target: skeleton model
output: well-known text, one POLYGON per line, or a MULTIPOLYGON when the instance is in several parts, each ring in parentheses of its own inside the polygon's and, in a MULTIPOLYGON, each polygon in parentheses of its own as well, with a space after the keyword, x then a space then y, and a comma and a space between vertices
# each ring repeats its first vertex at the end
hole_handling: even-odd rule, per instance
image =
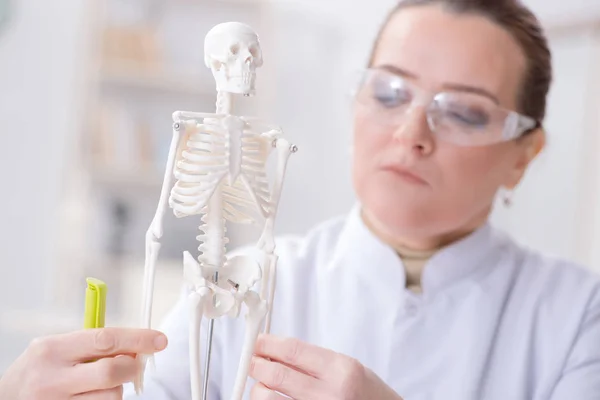
MULTIPOLYGON (((201 215, 199 256, 195 259, 187 250, 183 255, 184 278, 191 289, 189 297, 191 323, 189 333, 191 386, 192 400, 206 399, 214 319, 224 316, 238 317, 243 302, 247 306, 245 337, 231 400, 240 400, 244 394, 253 349, 262 324, 266 333, 270 330, 270 315, 274 297, 277 259, 273 234, 274 223, 288 159, 297 148, 284 139, 280 129, 257 119, 232 115, 232 99, 234 94, 248 96, 254 95, 256 70, 263 62, 258 36, 249 26, 234 21, 215 26, 207 35, 205 41, 205 64, 212 70, 217 90, 217 109, 215 114, 178 111, 173 114, 173 135, 162 188, 156 213, 146 234, 146 244, 142 322, 143 327, 150 328, 156 263, 161 245, 159 240, 163 233, 163 218, 169 205, 177 218, 201 215), (261 258, 260 263, 248 256, 227 257, 225 247, 228 241, 226 235, 226 223, 257 223, 260 219, 264 224, 257 246, 261 258), (200 339, 201 321, 203 317, 209 318, 209 327, 204 374, 200 370, 200 339), (267 179, 266 162, 272 150, 277 153, 277 166, 272 189, 267 179), (252 290, 253 286, 260 281, 260 293, 252 290), (205 379, 201 386, 201 375, 205 379)), ((141 373, 134 383, 139 394, 143 389, 143 376, 146 363, 152 360, 151 356, 140 355, 141 373)))

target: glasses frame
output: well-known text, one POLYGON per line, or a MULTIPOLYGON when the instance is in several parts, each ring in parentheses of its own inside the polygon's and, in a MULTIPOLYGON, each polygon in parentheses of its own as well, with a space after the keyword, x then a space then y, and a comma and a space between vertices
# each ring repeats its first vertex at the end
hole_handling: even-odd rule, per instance
MULTIPOLYGON (((495 107, 498 111, 506 114, 502 134, 499 140, 492 141, 483 145, 473 145, 474 147, 492 145, 498 143, 512 141, 524 136, 533 131, 541 127, 541 123, 537 120, 513 110, 502 107, 496 104, 495 107)), ((365 104, 357 99, 361 89, 367 79, 369 74, 378 73, 386 74, 404 80, 408 80, 400 75, 382 68, 373 67, 369 67, 356 72, 357 76, 357 82, 354 88, 351 92, 351 98, 354 103, 365 104)), ((428 92, 427 101, 422 100, 418 101, 413 100, 409 107, 408 113, 413 108, 417 106, 425 107, 428 125, 433 134, 437 132, 430 113, 429 108, 436 100, 439 96, 450 95, 458 91, 441 91, 436 93, 428 92)), ((428 91, 411 82, 410 85, 417 88, 422 93, 428 91)))

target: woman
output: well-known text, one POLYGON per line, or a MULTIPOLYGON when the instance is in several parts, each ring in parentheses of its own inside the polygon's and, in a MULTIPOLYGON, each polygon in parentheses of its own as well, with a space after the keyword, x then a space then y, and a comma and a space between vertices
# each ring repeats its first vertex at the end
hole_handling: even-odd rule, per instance
MULTIPOLYGON (((353 180, 360 204, 346 217, 325 222, 301 238, 282 238, 276 247, 280 256, 277 296, 273 312, 272 335, 259 337, 250 373, 256 383, 247 385, 251 399, 298 399, 365 399, 396 400, 435 399, 588 400, 600 398, 600 279, 578 266, 524 249, 487 223, 497 193, 515 188, 544 144, 543 122, 551 77, 550 52, 536 20, 525 7, 512 0, 406 0, 393 10, 381 30, 367 71, 356 95, 353 180)), ((23 381, 47 389, 44 399, 89 398, 120 398, 121 384, 134 377, 133 359, 126 354, 151 351, 151 330, 133 344, 129 330, 100 330, 103 351, 94 351, 94 337, 81 333, 41 340, 27 352, 0 384, 0 397, 17 400, 35 398, 18 391, 23 381), (102 359, 98 363, 76 364, 84 355, 102 359), (82 350, 66 346, 68 340, 81 340, 82 350), (119 358, 103 357, 125 353, 119 358)), ((190 399, 187 358, 187 309, 184 294, 163 327, 170 346, 156 355, 157 371, 148 373, 143 399, 190 399)), ((243 340, 243 320, 220 319, 216 323, 209 392, 213 398, 229 398, 243 340)), ((136 398, 128 388, 126 399, 136 398)))

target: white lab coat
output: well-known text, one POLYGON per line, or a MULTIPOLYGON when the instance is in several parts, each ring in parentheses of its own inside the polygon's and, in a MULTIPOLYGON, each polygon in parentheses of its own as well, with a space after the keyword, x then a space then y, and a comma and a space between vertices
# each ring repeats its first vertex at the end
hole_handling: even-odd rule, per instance
MULTIPOLYGON (((418 295, 405 289, 404 269, 398 256, 368 231, 361 221, 357 205, 348 216, 326 221, 303 237, 281 237, 276 246, 279 256, 277 289, 272 322, 272 333, 293 337, 355 357, 407 400, 600 400, 600 279, 587 270, 564 260, 548 258, 522 247, 488 224, 466 238, 440 251, 426 266, 422 277, 423 295, 418 295)), ((148 370, 144 394, 139 398, 150 400, 190 400, 188 352, 188 314, 184 292, 181 300, 171 312, 163 327, 170 340, 169 348, 156 356, 156 372, 148 370)), ((225 317, 216 321, 210 378, 209 399, 229 400, 243 342, 243 316, 236 320, 225 317)), ((128 385, 124 399, 137 399, 128 385)), ((253 383, 249 378, 246 399, 253 383)))

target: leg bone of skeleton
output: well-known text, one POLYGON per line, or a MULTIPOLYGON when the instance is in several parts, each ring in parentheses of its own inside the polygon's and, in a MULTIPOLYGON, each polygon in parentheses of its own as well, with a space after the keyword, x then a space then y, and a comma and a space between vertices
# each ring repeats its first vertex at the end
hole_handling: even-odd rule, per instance
POLYGON ((253 291, 248 291, 243 299, 248 309, 245 317, 246 323, 243 347, 231 400, 241 400, 246 386, 250 365, 256 341, 260 332, 260 328, 267 313, 267 305, 265 300, 261 299, 259 295, 253 291))
MULTIPOLYGON (((174 178, 172 174, 173 168, 175 164, 177 150, 182 134, 185 129, 185 125, 175 123, 173 129, 173 133, 159 200, 155 215, 146 234, 145 241, 145 259, 142 301, 142 327, 148 329, 151 327, 151 320, 153 297, 156 263, 159 253, 161 245, 159 241, 163 234, 163 220, 168 208, 168 201, 170 189, 173 183, 174 178)), ((143 377, 146 363, 149 358, 152 363, 153 357, 146 355, 138 355, 137 358, 141 365, 139 374, 134 381, 135 390, 139 395, 143 390, 143 377)))
POLYGON ((265 322, 264 329, 264 333, 270 333, 271 325, 272 308, 276 289, 277 269, 277 265, 278 257, 276 253, 272 253, 265 256, 265 270, 268 270, 269 276, 268 298, 267 301, 268 307, 268 311, 265 322))
POLYGON ((266 323, 264 329, 264 333, 270 333, 270 320, 272 300, 274 296, 274 291, 275 283, 273 279, 276 273, 276 269, 277 257, 274 252, 275 248, 273 229, 274 221, 272 213, 267 219, 261 237, 260 237, 258 246, 263 255, 262 272, 262 277, 260 291, 260 295, 261 299, 267 300, 268 308, 269 310, 266 319, 266 323))
POLYGON ((201 364, 201 349, 200 345, 201 337, 201 323, 203 315, 203 310, 206 305, 212 298, 210 289, 204 287, 190 293, 188 297, 190 317, 189 338, 189 354, 191 381, 191 388, 192 396, 191 400, 201 400, 202 393, 201 364))

